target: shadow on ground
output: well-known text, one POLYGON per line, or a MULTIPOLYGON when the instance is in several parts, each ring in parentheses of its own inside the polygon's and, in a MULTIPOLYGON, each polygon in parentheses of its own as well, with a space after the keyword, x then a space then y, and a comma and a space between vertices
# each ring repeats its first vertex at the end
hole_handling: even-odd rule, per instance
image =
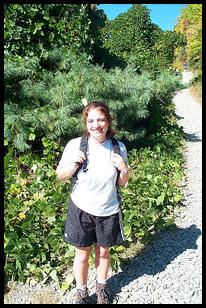
MULTIPOLYGON (((162 231, 157 235, 157 239, 152 243, 147 245, 143 251, 137 256, 127 261, 121 272, 118 273, 109 279, 108 280, 108 289, 111 293, 111 301, 118 301, 118 293, 120 293, 122 288, 127 285, 131 282, 146 274, 147 275, 153 276, 160 272, 164 271, 168 264, 170 264, 174 259, 180 255, 185 251, 189 249, 195 250, 197 247, 196 241, 201 234, 201 230, 199 229, 194 224, 187 228, 179 228, 172 231, 167 229, 162 231)), ((92 303, 96 303, 96 296, 94 293, 90 298, 92 303)))
POLYGON ((184 133, 186 141, 193 142, 200 142, 203 140, 199 138, 200 137, 195 134, 192 134, 184 133))

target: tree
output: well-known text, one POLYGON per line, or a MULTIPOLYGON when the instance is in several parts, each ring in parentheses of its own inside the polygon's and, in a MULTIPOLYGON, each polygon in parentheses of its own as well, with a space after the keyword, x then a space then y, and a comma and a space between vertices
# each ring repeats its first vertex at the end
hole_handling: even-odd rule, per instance
POLYGON ((102 100, 108 103, 114 119, 114 128, 117 132, 117 138, 124 140, 126 144, 133 142, 137 142, 144 137, 147 131, 148 118, 151 116, 148 109, 156 93, 161 100, 161 91, 159 94, 159 89, 166 89, 170 85, 167 95, 175 91, 178 85, 175 80, 171 80, 169 74, 161 79, 157 79, 157 82, 152 80, 150 73, 144 72, 140 75, 138 75, 134 66, 127 66, 124 70, 117 68, 106 71, 101 66, 90 64, 87 59, 87 55, 82 54, 82 58, 77 58, 71 55, 63 59, 65 65, 63 69, 44 70, 38 81, 35 77, 39 69, 39 59, 33 59, 23 63, 15 68, 8 63, 5 67, 5 79, 7 88, 7 92, 5 96, 5 137, 8 143, 19 151, 24 152, 32 148, 34 150, 41 149, 42 139, 44 137, 57 141, 61 139, 61 143, 68 139, 76 137, 83 133, 83 128, 81 124, 81 118, 83 106, 82 99, 93 100, 102 100), (37 72, 36 73, 34 65, 36 65, 37 72), (166 84, 164 79, 169 80, 166 84), (13 75, 13 79, 9 77, 13 75))
POLYGON ((186 45, 186 41, 184 35, 180 33, 178 33, 174 31, 162 31, 161 29, 156 37, 156 40, 151 52, 151 66, 152 64, 153 68, 156 63, 157 70, 162 70, 169 69, 174 61, 175 57, 175 51, 177 47, 186 45))
POLYGON ((179 59, 183 62, 187 62, 192 67, 196 69, 201 70, 202 60, 202 4, 189 4, 182 9, 179 17, 178 22, 175 28, 175 32, 182 33, 185 35, 187 43, 184 49, 180 49, 176 52, 179 56, 179 59))
POLYGON ((5 12, 5 61, 4 70, 5 92, 5 141, 19 151, 41 150, 42 141, 44 137, 54 140, 62 140, 79 136, 82 132, 80 121, 83 106, 81 100, 86 97, 88 101, 96 99, 108 102, 115 120, 114 125, 118 133, 118 137, 126 142, 136 142, 145 135, 147 127, 147 120, 150 115, 148 111, 148 105, 154 96, 155 90, 153 81, 150 74, 145 72, 138 76, 137 65, 149 65, 146 61, 145 55, 149 55, 149 46, 154 44, 154 36, 149 35, 154 26, 151 24, 147 9, 139 4, 134 7, 135 16, 131 13, 128 18, 128 43, 132 33, 139 42, 139 46, 132 41, 129 47, 127 62, 131 62, 131 56, 135 56, 137 62, 130 64, 123 69, 117 67, 106 71, 103 67, 90 62, 95 60, 89 54, 95 50, 99 56, 97 48, 101 49, 101 41, 98 36, 100 32, 97 28, 94 35, 93 28, 97 23, 100 29, 104 22, 104 16, 91 5, 30 5, 7 5, 5 12), (90 30, 96 40, 92 41, 92 37, 87 38, 90 30), (139 29, 135 30, 132 24, 139 25, 139 29), (91 41, 85 54, 86 44, 91 41), (31 45, 27 41, 28 36, 30 37, 31 45), (136 15, 140 16, 136 24, 136 15), (15 35, 15 26, 18 30, 15 35), (62 8, 66 9, 64 15, 62 8), (85 16, 90 16, 87 21, 85 16), (74 22, 76 16, 78 21, 74 22), (138 49, 142 52, 136 53, 138 49), (142 64, 140 59, 144 59, 142 64))
MULTIPOLYGON (((36 146, 41 143, 41 139, 43 135, 50 136, 54 126, 54 119, 56 111, 48 111, 51 106, 52 94, 47 90, 54 86, 55 75, 57 71, 66 73, 70 69, 71 63, 78 56, 83 55, 84 60, 88 59, 92 60, 94 50, 98 48, 99 40, 99 30, 104 22, 105 16, 99 13, 95 4, 61 4, 5 4, 4 35, 5 43, 4 47, 5 55, 4 73, 5 95, 5 138, 14 145, 15 148, 23 152, 29 149, 32 143, 36 146), (84 51, 88 52, 84 58, 84 51)), ((64 116, 70 116, 69 106, 64 112, 64 116)), ((74 124, 74 119, 70 119, 67 123, 67 127, 74 124)), ((62 132, 65 125, 65 121, 61 121, 62 132)))
POLYGON ((177 46, 184 44, 183 36, 172 31, 162 31, 159 26, 151 22, 149 9, 145 6, 141 4, 135 4, 125 13, 121 14, 113 21, 106 21, 105 26, 102 31, 102 38, 105 47, 109 49, 110 52, 123 59, 127 63, 134 63, 138 71, 149 70, 154 72, 155 74, 170 67, 172 65, 174 58, 174 51, 177 46))
POLYGON ((106 27, 103 33, 104 35, 103 39, 105 47, 109 49, 111 53, 123 58, 127 63, 131 57, 135 55, 139 68, 142 68, 147 57, 148 51, 152 45, 152 25, 149 14, 149 10, 144 6, 140 4, 135 4, 129 9, 127 13, 123 13, 118 16, 115 20, 106 23, 106 27))

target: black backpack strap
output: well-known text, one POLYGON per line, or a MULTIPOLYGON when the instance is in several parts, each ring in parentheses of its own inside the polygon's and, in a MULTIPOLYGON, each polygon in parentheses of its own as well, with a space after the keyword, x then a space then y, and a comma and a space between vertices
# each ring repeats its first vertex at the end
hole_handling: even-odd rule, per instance
MULTIPOLYGON (((120 150, 120 149, 117 139, 116 139, 112 137, 111 140, 112 140, 113 150, 115 154, 121 155, 120 150)), ((117 168, 117 180, 120 172, 117 168)))
MULTIPOLYGON (((117 139, 116 139, 112 137, 111 140, 112 140, 113 150, 115 154, 121 155, 120 150, 120 149, 117 139)), ((117 200, 118 198, 120 209, 121 207, 122 201, 121 196, 118 189, 118 180, 120 172, 117 168, 117 179, 116 183, 117 195, 117 200)))
MULTIPOLYGON (((81 137, 80 146, 79 150, 83 152, 86 156, 88 144, 88 135, 84 135, 81 137)), ((87 170, 87 162, 88 164, 87 157, 84 162, 84 163, 78 165, 80 165, 80 169, 78 168, 80 171, 81 167, 83 168, 83 172, 86 172, 87 170)))
POLYGON ((113 148, 115 154, 122 155, 120 153, 120 149, 117 139, 116 139, 112 137, 111 140, 112 140, 113 148))
MULTIPOLYGON (((85 163, 79 163, 79 166, 73 175, 71 180, 69 184, 69 189, 71 188, 76 181, 77 179, 78 172, 79 172, 82 167, 84 173, 85 172, 87 171, 87 164, 88 162, 86 158, 84 162, 85 163)), ((86 155, 88 143, 88 136, 86 135, 84 135, 81 137, 79 150, 83 152, 84 152, 85 156, 86 155)))

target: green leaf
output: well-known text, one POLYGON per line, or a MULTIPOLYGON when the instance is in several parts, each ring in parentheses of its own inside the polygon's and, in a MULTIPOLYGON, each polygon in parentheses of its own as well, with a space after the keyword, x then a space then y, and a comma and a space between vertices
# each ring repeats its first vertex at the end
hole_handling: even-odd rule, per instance
POLYGON ((55 170, 51 169, 53 170, 47 170, 49 171, 45 174, 49 177, 51 177, 55 175, 55 173, 56 175, 55 170))
POLYGON ((34 133, 30 133, 29 136, 29 138, 27 139, 31 140, 35 140, 36 136, 34 133))
POLYGON ((56 26, 57 30, 61 30, 62 28, 62 24, 60 23, 59 22, 56 26))
POLYGON ((124 232, 126 236, 129 236, 131 233, 131 226, 126 225, 125 227, 124 225, 124 232))
POLYGON ((66 277, 65 281, 66 281, 69 286, 72 284, 75 278, 73 273, 69 273, 66 277))
POLYGON ((54 33, 52 31, 49 36, 49 41, 52 42, 53 42, 54 38, 54 33))
POLYGON ((65 281, 61 282, 59 282, 59 285, 63 292, 64 290, 64 292, 67 291, 69 288, 69 284, 65 281))
POLYGON ((49 275, 54 281, 59 281, 58 277, 57 276, 57 272, 58 271, 54 270, 50 272, 49 275))
POLYGON ((55 214, 54 212, 54 214, 50 214, 48 218, 48 222, 51 223, 56 221, 55 214))
POLYGON ((179 202, 182 198, 183 197, 179 194, 176 194, 174 197, 174 201, 177 202, 179 202))
POLYGON ((165 197, 165 193, 163 191, 160 196, 156 199, 156 204, 158 205, 162 203, 163 203, 165 197))
POLYGON ((22 269, 21 264, 19 260, 17 258, 16 260, 16 266, 19 270, 20 272, 22 269))
POLYGON ((29 271, 31 272, 35 272, 36 268, 36 264, 29 264, 29 271))
POLYGON ((46 254, 43 252, 41 252, 41 260, 43 263, 46 259, 46 254))

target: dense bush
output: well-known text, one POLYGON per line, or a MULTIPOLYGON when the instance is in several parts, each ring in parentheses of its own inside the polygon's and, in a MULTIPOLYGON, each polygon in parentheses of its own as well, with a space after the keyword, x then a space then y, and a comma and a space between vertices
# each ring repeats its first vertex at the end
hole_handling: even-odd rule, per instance
POLYGON ((45 137, 43 141, 45 148, 41 158, 36 155, 31 153, 15 157, 15 154, 11 148, 6 156, 4 161, 5 175, 5 243, 6 271, 11 278, 21 280, 34 273, 37 278, 44 279, 44 267, 47 274, 45 266, 48 267, 48 261, 52 263, 59 251, 61 242, 59 239, 62 233, 63 221, 65 218, 65 212, 63 209, 63 205, 66 200, 67 191, 59 181, 57 181, 54 166, 54 162, 58 153, 56 151, 58 144, 48 141, 45 137))
POLYGON ((139 76, 133 66, 127 66, 123 71, 119 68, 112 69, 108 72, 98 65, 94 66, 86 61, 86 55, 83 54, 81 58, 75 59, 74 54, 62 55, 54 52, 49 53, 50 58, 54 57, 53 61, 47 61, 52 67, 55 62, 61 69, 50 71, 50 67, 43 69, 37 58, 28 59, 20 59, 18 63, 5 63, 5 85, 6 89, 5 100, 5 137, 8 143, 20 152, 24 152, 29 149, 35 150, 35 146, 41 147, 43 137, 55 140, 61 137, 61 142, 65 142, 65 138, 71 138, 76 137, 82 133, 82 127, 80 121, 83 107, 82 100, 84 97, 88 100, 102 100, 107 102, 111 110, 114 120, 114 128, 117 132, 117 137, 126 142, 133 142, 137 143, 147 132, 148 120, 153 114, 149 111, 156 100, 155 105, 160 105, 163 100, 165 103, 165 107, 170 104, 173 93, 182 86, 178 79, 168 72, 161 73, 154 81, 148 72, 144 72, 139 76))
POLYGON ((31 57, 36 56, 41 59, 47 56, 48 52, 56 48, 67 49, 71 49, 79 54, 86 52, 91 57, 101 44, 100 37, 100 30, 104 25, 104 21, 106 20, 106 16, 102 11, 98 11, 95 4, 36 4, 4 4, 4 34, 5 56, 14 59, 19 56, 24 57, 28 56, 31 57))

